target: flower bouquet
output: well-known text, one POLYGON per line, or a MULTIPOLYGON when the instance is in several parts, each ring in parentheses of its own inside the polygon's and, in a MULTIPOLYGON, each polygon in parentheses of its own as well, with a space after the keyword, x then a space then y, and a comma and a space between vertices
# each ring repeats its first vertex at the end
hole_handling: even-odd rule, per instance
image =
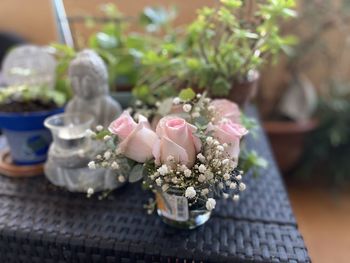
MULTIPOLYGON (((237 169, 241 138, 249 132, 240 122, 240 111, 237 105, 226 100, 212 100, 204 94, 193 94, 184 99, 177 97, 172 100, 171 110, 169 114, 159 119, 158 123, 152 122, 155 129, 152 129, 150 123, 146 117, 136 113, 133 119, 128 111, 124 111, 122 115, 110 124, 108 130, 101 130, 95 135, 105 140, 108 150, 102 155, 97 156, 95 160, 89 163, 89 168, 104 167, 120 170, 119 160, 127 159, 134 164, 128 181, 133 182, 143 179, 143 185, 154 192, 156 197, 157 212, 162 218, 164 222, 174 226, 191 229, 204 223, 209 219, 218 199, 223 198, 231 198, 237 202, 239 198, 239 192, 245 190, 246 186, 242 181, 242 172, 237 169)), ((120 181, 126 178, 119 178, 120 181)))

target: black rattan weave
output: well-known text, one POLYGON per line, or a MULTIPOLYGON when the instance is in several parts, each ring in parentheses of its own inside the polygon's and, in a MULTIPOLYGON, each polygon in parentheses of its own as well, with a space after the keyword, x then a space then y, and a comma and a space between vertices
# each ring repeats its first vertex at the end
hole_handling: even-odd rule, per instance
MULTIPOLYGON (((164 225, 157 215, 147 215, 143 207, 151 195, 141 190, 140 184, 128 185, 117 191, 106 199, 100 200, 96 197, 88 199, 83 194, 73 194, 50 185, 43 177, 27 179, 12 179, 0 176, 0 262, 206 262, 310 262, 307 250, 297 227, 284 186, 271 154, 270 149, 262 130, 257 141, 247 140, 248 145, 255 147, 270 163, 269 169, 261 172, 260 177, 254 178, 250 175, 246 175, 247 190, 243 194, 238 204, 228 201, 219 201, 214 215, 204 226, 191 231, 177 230, 164 225)), ((249 114, 256 115, 254 109, 249 109, 249 114)))

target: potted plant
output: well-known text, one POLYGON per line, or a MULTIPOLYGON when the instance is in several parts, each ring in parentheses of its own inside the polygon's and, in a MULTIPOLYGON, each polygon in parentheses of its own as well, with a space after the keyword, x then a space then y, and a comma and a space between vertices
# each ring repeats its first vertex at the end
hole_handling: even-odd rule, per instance
POLYGON ((48 148, 51 142, 51 137, 50 133, 44 126, 44 119, 49 116, 63 111, 62 107, 66 100, 65 94, 53 89, 47 87, 37 86, 12 86, 0 88, 0 127, 6 138, 10 149, 10 153, 13 161, 16 165, 31 165, 45 162, 48 148))
MULTIPOLYGON (((212 8, 204 7, 198 11, 198 17, 186 28, 184 38, 176 44, 181 52, 168 52, 169 47, 163 47, 158 53, 151 51, 144 56, 143 64, 145 65, 145 81, 141 76, 134 93, 144 100, 145 92, 154 94, 157 99, 165 93, 170 93, 172 89, 181 89, 185 87, 191 87, 197 89, 205 89, 211 96, 220 97, 227 97, 242 106, 253 97, 256 92, 260 69, 270 58, 275 59, 281 50, 289 53, 289 46, 295 43, 295 38, 291 36, 282 37, 279 27, 279 23, 282 18, 294 17, 297 13, 292 9, 296 3, 292 1, 279 0, 275 1, 255 1, 221 0, 219 6, 212 8)), ((171 45, 171 50, 176 49, 171 45)))
POLYGON ((127 157, 134 165, 129 177, 130 183, 142 180, 145 187, 151 189, 156 195, 157 210, 164 222, 173 226, 190 229, 194 228, 206 222, 209 218, 218 198, 232 198, 237 202, 239 198, 239 192, 245 190, 246 186, 242 181, 242 173, 238 168, 238 162, 241 138, 249 132, 239 122, 240 113, 237 107, 235 114, 221 114, 227 110, 202 94, 187 93, 188 97, 174 98, 173 104, 183 110, 177 113, 168 115, 159 120, 155 130, 152 130, 147 118, 139 114, 132 118, 127 110, 119 118, 112 122, 107 130, 99 130, 96 135, 104 140, 108 149, 105 153, 97 156, 95 161, 89 162, 89 168, 94 169, 101 167, 115 169, 120 169, 119 161, 127 157))
POLYGON ((329 46, 328 42, 327 35, 330 30, 341 30, 347 23, 348 15, 345 8, 347 4, 346 1, 341 1, 339 6, 335 5, 330 2, 308 1, 303 1, 300 8, 299 17, 291 26, 291 30, 300 35, 299 45, 295 46, 286 64, 286 71, 288 75, 279 86, 279 95, 276 102, 270 104, 275 105, 268 116, 264 121, 264 127, 269 137, 278 163, 282 171, 286 173, 293 171, 302 160, 302 156, 310 134, 317 132, 320 122, 319 108, 323 103, 324 99, 322 94, 322 90, 333 89, 332 80, 338 78, 343 69, 343 64, 339 62, 345 57, 347 41, 345 36, 338 44, 342 46, 335 49, 329 46), (323 69, 327 74, 318 75, 320 85, 314 85, 317 80, 309 78, 314 74, 310 72, 317 65, 322 65, 323 69))

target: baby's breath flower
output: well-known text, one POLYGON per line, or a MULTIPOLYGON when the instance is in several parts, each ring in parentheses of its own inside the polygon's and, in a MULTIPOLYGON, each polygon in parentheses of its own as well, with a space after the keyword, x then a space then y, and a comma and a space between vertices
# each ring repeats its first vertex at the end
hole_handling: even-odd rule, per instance
POLYGON ((206 179, 210 180, 213 179, 214 175, 211 171, 208 170, 206 171, 205 172, 206 179))
POLYGON ((98 125, 97 127, 96 125, 96 130, 100 132, 101 131, 103 130, 103 126, 102 125, 98 125))
POLYGON ((227 148, 228 146, 227 142, 226 144, 225 142, 223 145, 224 148, 227 148))
POLYGON ((184 172, 185 177, 190 177, 192 173, 190 169, 186 169, 184 172))
POLYGON ((161 175, 165 175, 168 174, 169 170, 168 171, 168 167, 164 164, 159 168, 157 170, 161 175))
POLYGON ((246 189, 246 185, 244 183, 240 183, 239 185, 239 189, 240 191, 244 191, 246 189))
POLYGON ((102 158, 102 156, 101 155, 97 155, 96 158, 97 160, 101 160, 102 158))
POLYGON ((208 194, 209 193, 209 189, 207 188, 205 188, 201 190, 201 194, 204 196, 208 194))
POLYGON ((206 141, 209 145, 213 142, 213 138, 210 136, 209 135, 206 139, 206 141))
POLYGON ((160 107, 161 104, 158 100, 155 104, 156 107, 160 107))
POLYGON ((241 180, 242 178, 242 176, 240 174, 235 177, 237 180, 241 180))
POLYGON ((173 104, 177 105, 177 103, 178 105, 181 101, 179 97, 175 97, 173 100, 173 104))
POLYGON ((202 173, 206 171, 206 166, 203 164, 202 164, 198 167, 198 171, 202 173))
POLYGON ((196 95, 197 98, 201 98, 202 95, 199 93, 197 94, 196 95))
POLYGON ((177 184, 179 183, 179 179, 177 177, 173 177, 172 179, 172 183, 177 184))
POLYGON ((136 106, 141 106, 142 105, 142 101, 140 100, 136 100, 135 102, 136 106))
POLYGON ((123 183, 127 180, 126 179, 123 175, 119 175, 121 176, 118 176, 118 181, 122 183, 123 183))
POLYGON ((86 131, 86 136, 89 137, 95 137, 96 135, 97 134, 90 129, 89 129, 87 130, 86 131))
POLYGON ((212 105, 208 107, 208 111, 214 111, 215 109, 216 108, 212 105))
POLYGON ((103 139, 105 140, 103 141, 107 141, 111 139, 111 136, 109 135, 105 135, 103 139))
POLYGON ((218 185, 219 189, 223 189, 224 187, 224 185, 221 181, 218 185))
POLYGON ((223 150, 224 152, 224 147, 222 145, 218 145, 216 148, 217 150, 222 152, 223 150))
POLYGON ((158 186, 161 186, 162 184, 162 179, 161 178, 157 178, 155 181, 158 186))
POLYGON ((230 188, 231 189, 236 189, 237 187, 237 183, 233 182, 232 183, 231 182, 229 186, 230 188))
POLYGON ((229 173, 225 173, 223 176, 224 180, 226 180, 226 181, 230 179, 230 177, 231 177, 229 173))
POLYGON ((191 111, 192 107, 190 104, 184 104, 183 107, 184 112, 188 112, 187 113, 191 111))
POLYGON ((90 196, 94 194, 94 189, 92 188, 88 188, 87 191, 87 195, 90 196))
POLYGON ((90 161, 88 164, 89 169, 96 169, 96 165, 94 161, 90 161))
POLYGON ((175 160, 174 156, 170 155, 167 157, 167 161, 170 162, 176 161, 175 160))
POLYGON ((232 199, 233 199, 233 201, 237 202, 239 199, 240 198, 239 195, 235 194, 237 195, 234 195, 232 199))
POLYGON ((202 183, 203 182, 207 179, 206 178, 203 174, 200 174, 198 177, 198 181, 202 183))
POLYGON ((111 157, 111 152, 110 151, 106 151, 104 154, 104 158, 107 160, 109 160, 111 157))
POLYGON ((198 112, 193 112, 192 115, 193 118, 197 118, 200 117, 200 113, 198 112))
POLYGON ((224 159, 222 162, 223 165, 227 165, 228 164, 230 160, 228 159, 224 159))
POLYGON ((207 210, 211 211, 212 210, 215 208, 216 204, 216 203, 215 199, 211 198, 208 198, 207 203, 206 201, 206 206, 207 210))
POLYGON ((204 155, 201 153, 197 154, 197 156, 198 160, 202 162, 203 163, 204 163, 206 159, 204 155))
POLYGON ((229 197, 229 194, 225 193, 223 193, 223 198, 226 199, 229 197))
POLYGON ((185 192, 185 197, 191 199, 195 197, 196 196, 196 192, 194 188, 195 187, 187 187, 186 191, 185 192))
POLYGON ((117 170, 115 169, 119 169, 119 165, 115 160, 113 163, 112 161, 111 168, 117 170))

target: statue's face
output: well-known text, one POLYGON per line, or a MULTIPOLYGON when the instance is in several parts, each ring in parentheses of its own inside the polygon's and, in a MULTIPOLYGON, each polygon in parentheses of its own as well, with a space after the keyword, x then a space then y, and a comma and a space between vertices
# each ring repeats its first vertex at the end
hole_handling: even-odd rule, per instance
POLYGON ((91 99, 97 96, 105 93, 105 84, 98 75, 93 72, 85 70, 82 67, 74 69, 70 72, 70 77, 72 84, 73 89, 75 94, 80 97, 87 99, 91 99))

